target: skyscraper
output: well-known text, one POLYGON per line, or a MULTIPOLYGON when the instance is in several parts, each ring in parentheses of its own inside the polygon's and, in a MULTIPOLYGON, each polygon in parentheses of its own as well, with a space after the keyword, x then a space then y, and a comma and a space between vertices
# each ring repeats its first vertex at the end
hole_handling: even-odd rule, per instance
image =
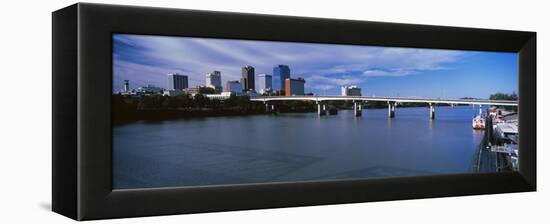
POLYGON ((255 90, 255 80, 254 75, 255 77, 255 71, 254 67, 253 67, 249 65, 242 67, 242 75, 241 82, 243 86, 243 90, 247 91, 251 90, 255 90))
POLYGON ((184 75, 182 75, 175 73, 171 73, 173 74, 168 74, 168 90, 182 90, 188 88, 188 76, 184 75))
POLYGON ((214 89, 218 92, 222 92, 221 76, 221 72, 219 71, 212 71, 214 72, 208 73, 206 75, 206 87, 209 87, 214 89))
POLYGON ((280 83, 279 90, 285 90, 285 80, 288 78, 290 78, 290 70, 288 66, 286 65, 278 65, 278 66, 273 68, 273 75, 280 78, 280 83))
POLYGON ((259 92, 262 94, 269 92, 272 92, 273 88, 272 87, 272 76, 267 74, 260 74, 258 75, 259 79, 259 92))
POLYGON ((305 80, 302 78, 293 79, 291 78, 287 78, 285 81, 285 96, 289 96, 304 95, 304 90, 305 80))
POLYGON ((228 92, 237 93, 235 94, 240 95, 242 92, 242 87, 241 82, 240 84, 238 80, 233 80, 235 81, 227 81, 226 86, 226 91, 228 92))

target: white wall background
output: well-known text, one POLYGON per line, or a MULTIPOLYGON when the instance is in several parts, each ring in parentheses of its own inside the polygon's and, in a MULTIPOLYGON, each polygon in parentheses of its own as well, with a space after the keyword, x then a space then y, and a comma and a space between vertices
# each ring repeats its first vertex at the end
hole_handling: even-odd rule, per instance
MULTIPOLYGON (((541 223, 548 218, 549 185, 550 177, 548 171, 550 160, 544 140, 549 134, 550 121, 545 115, 550 109, 545 98, 550 97, 550 89, 543 89, 550 84, 549 65, 550 18, 546 1, 482 1, 476 0, 446 1, 406 1, 355 1, 349 0, 327 1, 269 0, 241 0, 219 1, 210 0, 190 1, 147 0, 137 1, 89 1, 105 3, 242 12, 379 21, 424 24, 538 31, 538 136, 539 192, 448 198, 322 206, 184 215, 96 221, 100 223, 320 223, 386 223, 541 223)), ((75 1, 51 0, 47 1, 3 1, 0 16, 0 62, 0 132, 0 223, 69 223, 73 221, 49 211, 51 200, 51 12, 75 1)))

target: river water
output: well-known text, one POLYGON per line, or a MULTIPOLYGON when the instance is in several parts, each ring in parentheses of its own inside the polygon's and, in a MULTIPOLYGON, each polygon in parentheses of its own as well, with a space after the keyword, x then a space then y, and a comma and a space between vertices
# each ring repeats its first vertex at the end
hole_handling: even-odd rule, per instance
POLYGON ((320 117, 315 113, 291 113, 285 114, 198 118, 163 121, 139 121, 113 127, 113 188, 117 189, 254 183, 384 177, 415 176, 462 173, 469 173, 475 152, 483 137, 483 132, 472 130, 471 119, 479 110, 470 106, 436 107, 436 120, 429 120, 427 107, 397 108, 395 119, 387 118, 387 109, 364 109, 362 117, 353 117, 353 110, 341 110, 337 115, 320 117))

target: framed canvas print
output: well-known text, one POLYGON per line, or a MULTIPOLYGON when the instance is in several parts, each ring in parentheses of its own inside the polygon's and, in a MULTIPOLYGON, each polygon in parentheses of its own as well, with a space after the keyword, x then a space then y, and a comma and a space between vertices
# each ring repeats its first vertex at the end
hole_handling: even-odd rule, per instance
POLYGON ((528 32, 248 14, 79 3, 53 12, 53 211, 78 220, 298 206, 532 191, 536 191, 536 33, 528 32))

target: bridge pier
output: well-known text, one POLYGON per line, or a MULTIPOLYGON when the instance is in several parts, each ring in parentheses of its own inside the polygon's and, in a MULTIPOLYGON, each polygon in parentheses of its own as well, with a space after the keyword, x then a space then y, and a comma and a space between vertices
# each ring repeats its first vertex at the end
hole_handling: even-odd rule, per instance
POLYGON ((435 118, 435 108, 434 104, 430 103, 429 106, 429 118, 432 120, 436 119, 435 118))
POLYGON ((362 104, 360 103, 354 102, 354 116, 357 117, 362 116, 362 104))
POLYGON ((321 102, 317 102, 318 110, 318 114, 319 116, 326 115, 326 104, 325 104, 321 102))
POLYGON ((390 118, 394 118, 395 116, 395 114, 396 102, 388 102, 388 117, 390 118))
POLYGON ((275 110, 275 106, 274 104, 270 104, 266 102, 265 103, 265 108, 266 112, 274 112, 275 110))

